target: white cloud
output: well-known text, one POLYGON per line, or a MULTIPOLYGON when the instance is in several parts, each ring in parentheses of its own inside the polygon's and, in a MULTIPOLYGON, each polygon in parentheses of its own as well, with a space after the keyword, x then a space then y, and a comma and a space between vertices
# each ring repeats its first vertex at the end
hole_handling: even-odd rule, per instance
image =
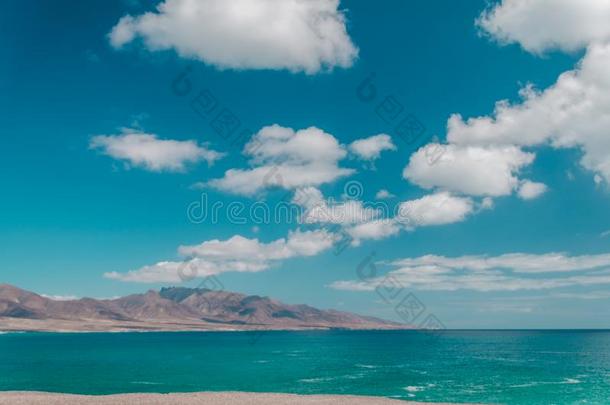
POLYGON ((482 14, 477 21, 478 26, 501 43, 519 43, 525 50, 535 53, 556 49, 567 51, 574 51, 584 48, 590 43, 600 41, 606 41, 610 39, 610 2, 602 0, 503 0, 482 14))
POLYGON ((325 162, 336 162, 346 156, 346 151, 333 135, 327 133, 315 127, 311 127, 296 131, 291 128, 283 127, 274 123, 274 125, 264 127, 252 137, 251 141, 245 146, 244 152, 251 157, 255 163, 283 163, 287 162, 294 163, 325 162))
POLYGON ((494 312, 522 313, 531 313, 535 309, 530 306, 522 304, 524 303, 507 302, 509 303, 502 302, 498 303, 492 302, 484 306, 477 307, 478 312, 494 312))
POLYGON ((254 262, 266 262, 300 256, 312 256, 330 247, 332 243, 332 236, 325 231, 298 231, 290 232, 287 239, 282 238, 269 243, 262 243, 257 239, 250 239, 237 235, 225 241, 215 240, 207 241, 195 246, 179 246, 179 252, 182 256, 195 257, 216 261, 243 260, 254 262))
POLYGON ((427 195, 419 199, 412 200, 401 203, 395 220, 402 224, 408 228, 423 226, 431 226, 447 224, 463 221, 467 216, 473 212, 473 203, 470 198, 458 197, 454 196, 447 192, 438 192, 438 193, 427 195))
MULTIPOLYGON (((579 148, 582 152, 581 165, 594 173, 594 182, 610 181, 610 75, 610 2, 597 0, 575 2, 571 0, 504 0, 483 13, 477 21, 478 26, 500 42, 518 42, 527 50, 536 53, 554 49, 569 51, 586 48, 586 53, 575 69, 561 74, 554 84, 541 92, 528 83, 519 93, 523 101, 512 104, 506 100, 497 101, 493 115, 465 119, 455 113, 447 121, 447 145, 431 144, 433 149, 441 149, 440 158, 432 162, 426 155, 426 147, 416 152, 403 172, 405 178, 426 189, 437 189, 475 196, 505 196, 516 192, 521 199, 534 199, 548 190, 546 185, 519 178, 521 170, 533 163, 534 153, 523 149, 544 146, 555 148, 579 148)), ((483 200, 481 208, 492 207, 483 200)))
POLYGON ((379 240, 399 233, 401 227, 392 218, 388 218, 389 210, 387 206, 380 203, 370 205, 361 201, 350 199, 337 202, 331 199, 327 200, 319 190, 314 187, 307 187, 296 190, 292 202, 305 208, 301 218, 301 223, 312 224, 331 224, 340 225, 343 229, 352 239, 351 244, 357 247, 363 239, 379 240))
POLYGON ((387 190, 385 189, 381 189, 376 193, 375 198, 378 200, 389 199, 395 197, 395 195, 391 193, 387 190))
POLYGON ((53 295, 39 294, 43 297, 56 301, 70 301, 77 300, 80 298, 79 297, 71 295, 53 295))
POLYGON ((469 256, 449 257, 432 255, 396 260, 394 264, 400 266, 417 266, 432 265, 456 269, 466 269, 476 271, 495 269, 507 269, 521 273, 563 272, 601 268, 610 265, 610 254, 571 256, 564 253, 531 254, 519 253, 512 253, 498 256, 469 256))
POLYGON ((347 225, 352 224, 367 222, 380 217, 384 214, 380 209, 367 206, 361 201, 351 199, 338 202, 325 200, 321 192, 317 189, 313 187, 304 188, 296 190, 293 200, 293 202, 305 208, 301 221, 306 224, 323 223, 327 223, 347 225))
POLYGON ((247 170, 239 169, 233 169, 227 170, 223 178, 211 180, 208 184, 213 187, 229 193, 251 196, 267 188, 278 187, 286 189, 292 189, 303 186, 310 185, 318 185, 333 182, 339 178, 347 176, 353 173, 351 169, 340 168, 335 165, 331 165, 323 163, 308 163, 310 164, 298 165, 285 164, 277 165, 266 165, 247 170))
POLYGON ((180 282, 186 278, 203 277, 228 272, 256 272, 265 270, 279 261, 296 257, 306 257, 316 255, 330 248, 335 240, 336 236, 324 230, 306 231, 297 230, 289 233, 288 238, 283 238, 267 243, 237 235, 227 240, 210 240, 197 245, 178 247, 179 254, 187 259, 181 262, 165 261, 124 273, 112 272, 103 275, 107 278, 124 281, 149 283, 158 282, 180 282))
POLYGON ((125 273, 116 272, 116 271, 104 273, 105 278, 127 282, 150 283, 179 283, 184 281, 181 276, 181 273, 185 279, 190 279, 192 275, 202 276, 216 274, 217 268, 213 263, 209 263, 196 259, 179 262, 169 261, 164 261, 142 267, 138 269, 129 271, 125 273))
POLYGON ((137 32, 134 28, 134 21, 133 17, 129 16, 123 16, 119 21, 112 29, 112 30, 109 34, 109 39, 112 46, 116 48, 120 48, 127 43, 133 41, 136 36, 137 32))
POLYGON ((528 87, 522 94, 524 98, 522 103, 514 105, 504 101, 498 102, 493 116, 472 118, 465 121, 458 115, 452 116, 448 123, 448 141, 462 145, 469 144, 509 144, 527 146, 550 144, 553 148, 581 148, 584 153, 580 163, 586 168, 602 176, 607 182, 610 177, 610 137, 608 133, 610 120, 610 45, 593 45, 588 50, 585 56, 576 69, 562 74, 554 85, 541 92, 535 91, 528 87))
MULTIPOLYGON (((602 300, 610 298, 610 291, 588 291, 590 292, 578 293, 559 293, 551 294, 550 298, 568 299, 573 300, 571 299, 594 300, 602 300)), ((549 298, 547 295, 542 298, 549 298)))
POLYGON ((109 34, 110 43, 114 48, 119 48, 139 37, 150 51, 173 49, 182 57, 200 60, 220 68, 243 69, 287 69, 291 71, 302 71, 311 74, 327 68, 351 66, 358 53, 347 32, 344 14, 338 9, 340 0, 165 0, 158 5, 156 10, 134 17, 127 15, 122 18, 109 34))
POLYGON ((361 201, 353 200, 346 200, 338 202, 324 198, 323 194, 315 187, 296 189, 293 202, 304 208, 302 222, 308 224, 317 224, 320 228, 309 231, 294 231, 289 233, 287 238, 283 238, 267 243, 237 235, 225 240, 209 240, 197 245, 179 246, 178 255, 187 258, 183 261, 164 261, 124 273, 112 272, 106 273, 104 277, 124 281, 149 283, 160 282, 180 282, 185 277, 201 277, 228 272, 259 272, 267 269, 279 261, 296 257, 305 257, 314 256, 327 250, 343 237, 338 231, 323 229, 326 224, 336 225, 351 238, 350 242, 352 246, 357 246, 364 240, 380 240, 396 235, 403 229, 412 229, 416 227, 448 224, 464 220, 473 210, 473 203, 469 198, 455 197, 445 191, 402 203, 399 216, 393 217, 389 216, 389 210, 376 206, 369 206, 361 201))
POLYGON ((519 185, 519 180, 516 176, 522 167, 530 164, 534 159, 534 154, 524 152, 515 146, 463 146, 450 144, 445 146, 443 157, 432 164, 428 160, 423 146, 411 156, 410 160, 403 172, 403 177, 426 189, 436 188, 465 194, 483 196, 494 196, 509 195, 519 185))
POLYGON ((299 205, 307 210, 311 210, 321 205, 326 206, 327 204, 324 196, 320 190, 316 187, 308 186, 310 187, 305 187, 295 190, 293 198, 292 203, 299 205))
POLYGON ((499 291, 531 290, 603 284, 610 284, 610 254, 571 256, 562 253, 534 254, 515 253, 496 256, 472 256, 450 257, 430 255, 398 260, 390 264, 395 268, 384 276, 378 276, 368 279, 340 281, 331 284, 331 288, 356 291, 370 291, 387 284, 400 285, 404 288, 413 288, 423 290, 439 290, 452 291, 456 290, 499 291))
POLYGON ((486 197, 482 199, 482 200, 479 208, 482 210, 492 209, 494 206, 494 200, 490 197, 486 197))
POLYGON ((143 133, 128 129, 124 129, 122 133, 117 135, 98 135, 91 138, 90 149, 99 149, 105 154, 116 159, 123 160, 134 166, 153 171, 184 171, 187 164, 191 164, 206 160, 209 166, 224 155, 199 145, 194 140, 183 141, 159 139, 155 134, 143 133))
POLYGON ((396 146, 394 145, 390 136, 386 134, 380 134, 366 138, 357 140, 348 145, 350 152, 359 158, 365 160, 370 161, 378 159, 380 156, 382 151, 387 150, 396 150, 396 146))
POLYGON ((352 245, 356 246, 360 244, 362 240, 379 240, 394 236, 400 232, 401 228, 400 224, 392 218, 388 219, 377 219, 353 225, 346 228, 346 231, 353 239, 352 245))
POLYGON ((302 223, 311 224, 331 224, 340 225, 344 231, 352 237, 352 245, 357 246, 365 239, 380 240, 397 234, 403 229, 412 230, 417 227, 443 225, 462 221, 473 212, 474 203, 470 198, 456 197, 447 192, 440 192, 417 199, 403 202, 393 210, 386 204, 382 202, 370 203, 349 199, 337 202, 331 199, 327 200, 317 188, 309 187, 296 190, 292 202, 305 208, 301 219, 302 223))
POLYGON ((545 184, 536 182, 528 181, 530 180, 525 180, 520 184, 518 192, 518 196, 522 199, 529 200, 537 198, 546 192, 548 188, 545 184))
POLYGON ((354 173, 353 169, 342 168, 338 166, 339 161, 347 155, 345 148, 338 142, 336 138, 320 129, 312 127, 296 131, 292 129, 276 125, 270 125, 262 128, 244 148, 244 154, 251 158, 252 169, 229 169, 222 178, 210 181, 208 185, 226 192, 245 195, 253 195, 262 190, 272 187, 278 187, 291 190, 299 187, 316 186, 331 182, 354 173))
POLYGON ((461 145, 499 145, 532 146, 549 145, 554 148, 579 148, 583 153, 580 162, 583 167, 593 172, 596 182, 610 179, 610 64, 610 4, 606 1, 586 0, 578 3, 569 0, 541 1, 505 0, 502 4, 483 17, 481 25, 495 36, 520 42, 526 49, 537 51, 555 48, 570 50, 586 47, 586 53, 575 68, 560 75, 554 84, 542 91, 537 90, 530 84, 521 90, 522 101, 513 105, 505 100, 498 102, 492 115, 466 119, 455 113, 448 121, 448 142, 461 145))

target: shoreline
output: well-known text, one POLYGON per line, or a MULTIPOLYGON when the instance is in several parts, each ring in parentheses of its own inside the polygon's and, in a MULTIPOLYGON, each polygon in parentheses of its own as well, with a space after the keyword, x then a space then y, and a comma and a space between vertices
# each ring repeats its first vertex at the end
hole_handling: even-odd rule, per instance
POLYGON ((226 325, 217 324, 213 325, 201 323, 146 321, 114 321, 85 319, 77 321, 69 320, 45 320, 4 317, 0 316, 0 332, 10 333, 29 332, 64 333, 89 333, 156 332, 255 332, 278 331, 301 331, 358 330, 418 330, 409 325, 395 325, 384 327, 371 327, 355 325, 353 326, 335 327, 327 325, 316 325, 299 327, 291 326, 286 327, 261 325, 226 325))
POLYGON ((253 332, 276 331, 304 331, 311 330, 315 331, 320 330, 389 330, 387 329, 361 329, 312 327, 310 328, 271 328, 267 329, 259 328, 225 328, 221 327, 215 328, 191 328, 187 327, 183 328, 144 327, 135 327, 129 326, 127 327, 112 327, 104 329, 83 328, 79 329, 73 328, 62 329, 56 328, 35 328, 13 329, 4 329, 0 327, 0 333, 13 333, 36 332, 61 333, 112 333, 135 332, 140 332, 144 333, 151 332, 253 332))
POLYGON ((410 328, 394 329, 372 328, 309 328, 291 329, 286 328, 282 329, 122 329, 92 330, 86 329, 82 330, 68 329, 21 329, 17 330, 11 329, 0 329, 0 335, 5 334, 42 333, 73 334, 118 333, 140 333, 144 334, 149 333, 184 333, 193 332, 216 333, 247 332, 257 333, 272 332, 305 332, 328 331, 403 331, 426 332, 431 333, 437 331, 433 330, 410 328))
MULTIPOLYGON (((233 391, 216 392, 170 393, 166 394, 152 393, 138 393, 103 395, 96 396, 32 391, 6 391, 0 393, 0 405, 18 405, 22 404, 43 405, 73 405, 105 405, 142 404, 158 405, 171 403, 181 405, 207 404, 212 405, 236 405, 240 404, 257 405, 312 405, 316 404, 325 405, 422 405, 431 403, 409 401, 384 397, 345 395, 308 395, 273 393, 231 392, 233 391)), ((437 405, 452 405, 449 403, 433 403, 437 405)))

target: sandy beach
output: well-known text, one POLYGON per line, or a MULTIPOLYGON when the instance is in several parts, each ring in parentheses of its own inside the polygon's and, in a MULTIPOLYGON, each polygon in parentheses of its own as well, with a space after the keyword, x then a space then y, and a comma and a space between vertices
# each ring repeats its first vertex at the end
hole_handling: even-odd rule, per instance
MULTIPOLYGON (((199 404, 222 405, 295 405, 299 404, 312 405, 382 405, 401 404, 416 405, 425 403, 388 399, 389 398, 340 395, 305 395, 233 392, 177 393, 165 394, 128 394, 97 396, 89 396, 39 392, 13 392, 0 393, 0 405, 17 405, 21 404, 34 405, 75 405, 85 404, 115 405, 124 404, 149 405, 166 404, 191 405, 199 404)), ((434 405, 450 405, 436 403, 434 405)))

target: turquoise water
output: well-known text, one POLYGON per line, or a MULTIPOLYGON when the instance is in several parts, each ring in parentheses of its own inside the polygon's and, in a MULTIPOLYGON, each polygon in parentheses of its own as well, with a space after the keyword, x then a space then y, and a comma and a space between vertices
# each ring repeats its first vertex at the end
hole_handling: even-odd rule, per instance
POLYGON ((610 331, 445 331, 432 334, 413 331, 317 331, 307 332, 145 333, 48 334, 44 333, 12 333, 0 335, 0 390, 35 390, 91 394, 225 390, 273 392, 355 394, 385 396, 411 400, 527 404, 610 404, 610 331))

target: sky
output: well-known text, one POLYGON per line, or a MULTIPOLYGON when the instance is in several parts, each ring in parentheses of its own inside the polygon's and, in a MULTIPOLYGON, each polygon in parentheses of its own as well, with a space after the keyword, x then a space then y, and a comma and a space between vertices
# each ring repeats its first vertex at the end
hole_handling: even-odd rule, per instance
POLYGON ((0 131, 3 141, 0 150, 0 259, 0 281, 50 296, 107 298, 173 285, 198 286, 274 297, 282 301, 350 311, 420 325, 431 320, 447 328, 608 328, 610 295, 610 133, 610 5, 602 0, 477 1, 233 0, 169 0, 150 2, 134 0, 25 2, 7 1, 0 16, 0 131))

